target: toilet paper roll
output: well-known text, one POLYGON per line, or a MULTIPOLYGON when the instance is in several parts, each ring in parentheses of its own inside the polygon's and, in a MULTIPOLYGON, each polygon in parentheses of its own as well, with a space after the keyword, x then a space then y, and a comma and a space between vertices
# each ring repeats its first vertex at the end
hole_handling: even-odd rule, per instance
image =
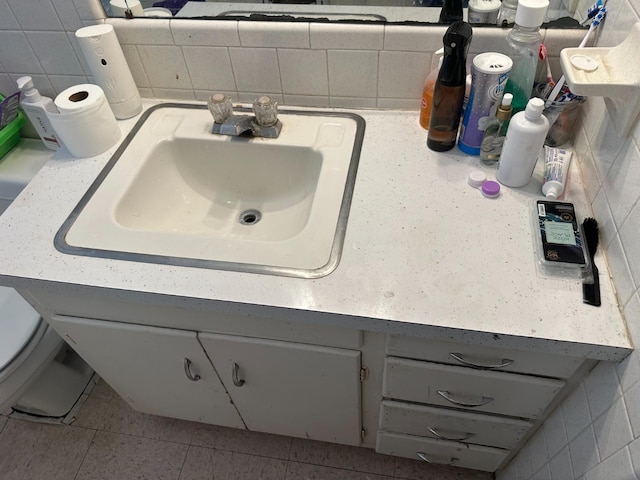
POLYGON ((55 98, 54 102, 60 113, 47 113, 55 132, 74 157, 90 157, 103 153, 117 143, 121 137, 121 131, 114 115, 106 99, 104 92, 99 86, 91 84, 83 84, 67 88, 55 98))

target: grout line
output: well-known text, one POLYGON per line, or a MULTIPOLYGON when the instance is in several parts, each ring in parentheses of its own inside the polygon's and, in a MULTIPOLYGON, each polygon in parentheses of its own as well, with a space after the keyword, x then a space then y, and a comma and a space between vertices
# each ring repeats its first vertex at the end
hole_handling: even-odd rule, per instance
POLYGON ((177 478, 180 479, 182 476, 183 469, 186 463, 186 462, 191 446, 189 445, 186 450, 185 453, 182 463, 180 467, 180 470, 177 478))
POLYGON ((290 461, 287 461, 283 478, 283 480, 287 480, 288 474, 289 476, 289 471, 290 461))
POLYGON ((9 418, 4 415, 0 415, 0 419, 1 418, 7 419, 6 420, 0 429, 0 435, 2 435, 2 433, 4 430, 7 424, 8 424, 9 418))
MULTIPOLYGON (((75 480, 77 479, 80 472, 85 461, 89 451, 94 444, 95 437, 97 434, 98 430, 93 430, 93 435, 89 444, 83 456, 79 466, 73 478, 75 480)), ((69 428, 84 428, 82 427, 75 427, 69 426, 69 428)))
POLYGON ((290 442, 288 455, 287 460, 287 462, 291 460, 291 456, 293 449, 293 444, 295 440, 295 438, 293 437, 291 437, 291 441, 290 442))

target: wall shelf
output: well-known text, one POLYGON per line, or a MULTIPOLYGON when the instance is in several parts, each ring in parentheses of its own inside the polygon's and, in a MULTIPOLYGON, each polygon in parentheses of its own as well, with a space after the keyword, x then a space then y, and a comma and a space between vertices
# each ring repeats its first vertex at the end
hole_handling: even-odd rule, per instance
POLYGON ((640 58, 640 22, 636 22, 626 39, 615 47, 566 48, 561 51, 560 60, 566 82, 573 93, 577 95, 590 96, 600 96, 604 98, 609 114, 619 136, 624 137, 628 135, 640 112, 640 58))

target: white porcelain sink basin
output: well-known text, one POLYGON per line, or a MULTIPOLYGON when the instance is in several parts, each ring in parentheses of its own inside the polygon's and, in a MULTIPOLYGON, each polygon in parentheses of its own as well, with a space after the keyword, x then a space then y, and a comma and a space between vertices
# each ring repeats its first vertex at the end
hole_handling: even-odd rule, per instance
POLYGON ((364 128, 364 120, 357 115, 320 112, 281 112, 282 131, 278 139, 221 136, 210 133, 212 119, 206 108, 191 105, 163 104, 147 111, 56 236, 56 247, 66 253, 139 261, 314 278, 328 274, 337 266, 343 241, 364 128))

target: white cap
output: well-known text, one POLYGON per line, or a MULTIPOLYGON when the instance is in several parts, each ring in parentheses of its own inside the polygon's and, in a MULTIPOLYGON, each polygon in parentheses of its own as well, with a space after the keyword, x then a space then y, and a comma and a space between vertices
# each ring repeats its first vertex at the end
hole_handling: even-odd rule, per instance
POLYGON ((481 13, 490 12, 498 11, 501 5, 501 0, 469 0, 468 4, 471 9, 481 13))
POLYGON ((562 192, 562 188, 560 184, 555 182, 551 183, 550 182, 544 184, 542 189, 547 199, 552 200, 556 200, 560 196, 562 192))
POLYGON ((529 100, 525 109, 525 117, 530 120, 535 120, 541 116, 544 109, 544 102, 541 98, 534 97, 529 100))
POLYGON ((515 23, 520 26, 529 28, 538 27, 543 23, 549 3, 549 0, 519 0, 516 12, 515 23))
POLYGON ((512 104, 513 96, 511 93, 505 93, 502 99, 501 104, 503 106, 509 106, 512 104))
POLYGON ((33 83, 32 77, 28 76, 24 76, 17 79, 17 84, 19 89, 22 93, 22 97, 26 100, 26 103, 36 103, 40 101, 42 97, 38 90, 35 87, 33 83))
POLYGON ((482 171, 478 170, 474 170, 469 173, 468 178, 468 184, 475 188, 480 188, 487 179, 486 174, 482 171))

